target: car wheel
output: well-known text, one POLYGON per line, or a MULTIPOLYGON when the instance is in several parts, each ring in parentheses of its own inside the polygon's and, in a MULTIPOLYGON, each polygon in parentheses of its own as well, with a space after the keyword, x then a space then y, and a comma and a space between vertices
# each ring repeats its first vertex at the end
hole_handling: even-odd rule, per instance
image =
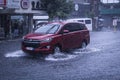
POLYGON ((81 47, 83 49, 85 49, 87 45, 86 42, 82 42, 81 47))
POLYGON ((59 46, 55 46, 54 49, 54 54, 62 52, 61 51, 61 50, 59 46))

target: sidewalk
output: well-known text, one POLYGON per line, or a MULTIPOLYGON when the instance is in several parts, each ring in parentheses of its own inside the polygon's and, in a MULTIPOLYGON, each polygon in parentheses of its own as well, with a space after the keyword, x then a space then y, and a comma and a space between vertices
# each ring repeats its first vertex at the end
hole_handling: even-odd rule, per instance
POLYGON ((1 38, 0 36, 0 43, 13 41, 18 41, 23 39, 21 38, 17 38, 11 39, 1 38))

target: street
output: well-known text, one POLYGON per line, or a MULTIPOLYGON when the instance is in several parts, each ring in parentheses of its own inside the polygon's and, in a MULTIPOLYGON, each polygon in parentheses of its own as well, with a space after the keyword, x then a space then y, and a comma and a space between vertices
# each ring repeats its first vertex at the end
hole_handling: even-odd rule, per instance
POLYGON ((59 55, 49 55, 45 58, 38 57, 36 58, 32 57, 27 55, 21 51, 21 39, 10 41, 1 41, 0 44, 0 80, 120 80, 120 36, 120 32, 118 31, 114 32, 114 31, 103 31, 99 32, 90 32, 91 39, 90 43, 87 47, 86 49, 82 50, 83 49, 78 49, 71 51, 69 52, 71 53, 60 53, 63 55, 57 54, 59 55))

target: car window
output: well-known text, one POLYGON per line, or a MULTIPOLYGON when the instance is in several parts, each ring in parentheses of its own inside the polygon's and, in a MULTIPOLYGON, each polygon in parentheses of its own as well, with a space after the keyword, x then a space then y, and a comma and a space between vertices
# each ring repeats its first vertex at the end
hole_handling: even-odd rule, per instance
POLYGON ((91 20, 85 20, 85 24, 91 24, 91 20))
POLYGON ((69 30, 71 33, 71 29, 72 25, 70 24, 66 24, 63 29, 64 30, 69 30))
POLYGON ((80 24, 78 23, 73 23, 72 26, 72 31, 76 31, 81 30, 80 24))
POLYGON ((62 33, 63 30, 69 30, 69 32, 77 31, 82 30, 83 30, 87 27, 83 24, 77 23, 69 23, 65 25, 64 25, 63 29, 59 32, 62 33))
POLYGON ((51 28, 48 32, 49 33, 54 33, 58 30, 59 26, 60 25, 53 25, 55 26, 51 28))
POLYGON ((45 25, 41 27, 34 31, 36 32, 33 33, 38 33, 49 34, 53 34, 59 29, 60 25, 58 24, 49 24, 45 25))
POLYGON ((79 24, 80 28, 80 30, 82 30, 86 29, 86 28, 85 24, 79 24))
POLYGON ((84 20, 78 20, 78 22, 84 22, 84 20))
POLYGON ((80 25, 77 23, 68 23, 70 24, 66 24, 64 27, 64 30, 69 30, 70 32, 75 31, 81 30, 80 25))

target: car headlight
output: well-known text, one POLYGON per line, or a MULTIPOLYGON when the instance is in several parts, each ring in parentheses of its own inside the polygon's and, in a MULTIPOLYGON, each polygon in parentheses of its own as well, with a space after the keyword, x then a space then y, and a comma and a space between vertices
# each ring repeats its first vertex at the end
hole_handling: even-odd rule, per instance
POLYGON ((52 38, 47 38, 40 41, 44 43, 45 42, 51 42, 52 40, 52 38))

